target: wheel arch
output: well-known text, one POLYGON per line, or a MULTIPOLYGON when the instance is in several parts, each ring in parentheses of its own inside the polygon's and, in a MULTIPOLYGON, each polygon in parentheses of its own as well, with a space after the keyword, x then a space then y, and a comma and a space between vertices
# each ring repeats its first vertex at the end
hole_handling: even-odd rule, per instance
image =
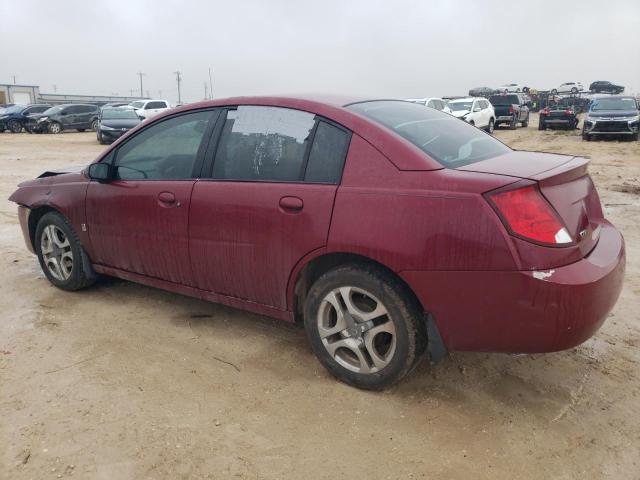
POLYGON ((35 236, 38 223, 43 216, 51 212, 55 212, 59 214, 64 217, 64 214, 58 209, 48 204, 37 206, 31 209, 29 214, 28 221, 28 225, 29 237, 32 247, 35 252, 35 236))
POLYGON ((350 252, 335 252, 317 251, 310 256, 300 261, 292 273, 289 282, 287 294, 289 308, 291 309, 294 321, 298 323, 302 321, 304 304, 308 293, 314 282, 321 276, 332 269, 342 265, 361 265, 374 266, 394 278, 402 287, 411 300, 419 307, 422 312, 426 312, 426 310, 411 287, 393 270, 379 261, 364 255, 350 252))

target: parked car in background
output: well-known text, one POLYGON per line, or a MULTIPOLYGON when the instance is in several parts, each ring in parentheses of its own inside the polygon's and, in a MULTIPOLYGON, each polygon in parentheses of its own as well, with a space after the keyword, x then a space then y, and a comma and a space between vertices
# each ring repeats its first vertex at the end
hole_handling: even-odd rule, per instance
POLYGON ((508 124, 511 129, 516 129, 519 122, 523 127, 527 127, 529 122, 529 100, 524 94, 500 94, 496 95, 492 95, 489 100, 493 107, 495 112, 495 128, 502 124, 508 124))
POLYGON ((98 127, 96 133, 99 144, 106 144, 112 142, 139 124, 141 120, 133 109, 128 108, 108 108, 102 109, 100 113, 98 127))
POLYGON ((538 130, 544 130, 547 128, 552 128, 561 127, 567 129, 576 129, 579 121, 576 110, 572 107, 557 104, 555 105, 551 105, 540 110, 539 115, 539 121, 538 130))
POLYGON ((493 106, 487 99, 479 97, 468 97, 448 101, 447 106, 451 111, 451 115, 464 120, 469 123, 479 128, 484 129, 490 133, 493 133, 496 118, 493 106))
POLYGON ((7 108, 0 112, 0 133, 7 129, 14 133, 20 133, 30 120, 30 115, 41 113, 50 108, 51 108, 51 105, 45 104, 30 104, 26 105, 15 105, 7 108))
POLYGON ((98 124, 99 109, 96 105, 86 104, 61 104, 63 105, 54 106, 40 114, 32 115, 33 122, 29 124, 32 131, 39 133, 43 133, 47 132, 55 134, 60 133, 64 130, 75 129, 82 132, 88 129, 96 131, 98 124))
POLYGON ((468 95, 471 97, 488 97, 497 91, 493 88, 487 87, 477 87, 470 90, 469 89, 468 95))
POLYGON ((638 140, 640 119, 640 110, 637 98, 630 96, 606 96, 593 99, 583 123, 582 138, 589 141, 594 136, 617 136, 628 137, 634 140, 638 140))
POLYGON ((589 90, 594 93, 606 93, 619 94, 625 91, 625 87, 623 86, 614 84, 608 81, 594 81, 589 85, 589 90))
POLYGON ((498 86, 495 90, 496 92, 507 93, 515 93, 524 92, 526 88, 518 84, 513 83, 511 84, 507 84, 498 86))
POLYGON ((148 122, 100 154, 96 161, 80 172, 50 171, 38 179, 22 183, 9 199, 18 204, 18 216, 28 248, 37 255, 46 279, 62 290, 77 290, 91 285, 101 273, 292 321, 302 320, 312 349, 329 372, 348 384, 367 389, 383 389, 405 376, 429 351, 434 361, 448 350, 527 353, 565 350, 584 342, 597 331, 618 299, 624 281, 625 249, 622 236, 604 217, 597 191, 587 172, 588 159, 564 155, 515 151, 483 132, 437 110, 403 101, 354 101, 350 103, 304 98, 243 97, 190 105, 148 122))
POLYGON ((139 100, 130 103, 129 105, 133 108, 140 117, 144 119, 150 118, 171 108, 169 103, 165 100, 139 100))
POLYGON ((551 89, 550 92, 553 96, 559 93, 570 93, 575 94, 584 90, 583 85, 579 82, 566 82, 561 84, 557 87, 551 89))
POLYGON ((425 97, 427 98, 413 99, 406 99, 406 101, 419 104, 442 111, 446 113, 451 113, 450 109, 447 106, 447 102, 441 98, 433 97, 425 97))

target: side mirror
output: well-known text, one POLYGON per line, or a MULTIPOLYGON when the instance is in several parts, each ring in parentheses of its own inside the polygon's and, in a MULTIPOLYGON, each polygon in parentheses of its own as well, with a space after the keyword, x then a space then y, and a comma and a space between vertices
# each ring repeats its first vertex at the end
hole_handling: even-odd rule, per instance
POLYGON ((100 182, 105 182, 111 180, 111 173, 112 169, 110 164, 105 163, 94 163, 89 166, 88 171, 88 175, 90 179, 99 181, 100 182))

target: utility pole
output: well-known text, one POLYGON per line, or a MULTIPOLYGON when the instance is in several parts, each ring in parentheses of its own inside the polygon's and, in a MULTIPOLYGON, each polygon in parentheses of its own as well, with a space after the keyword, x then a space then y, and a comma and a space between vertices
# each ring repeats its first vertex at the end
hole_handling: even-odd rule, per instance
POLYGON ((181 92, 180 87, 181 79, 181 72, 179 71, 175 71, 174 74, 176 74, 177 87, 178 91, 178 104, 181 104, 181 92))
POLYGON ((144 96, 143 91, 143 82, 142 77, 146 75, 146 74, 142 72, 138 72, 137 75, 139 75, 140 79, 140 96, 142 97, 144 96))
POLYGON ((204 98, 205 100, 209 98, 208 95, 208 86, 207 82, 204 82, 204 98))
POLYGON ((210 97, 212 100, 213 96, 212 79, 212 74, 210 66, 209 68, 209 87, 210 97))
POLYGON ((54 93, 58 92, 57 91, 57 86, 55 83, 53 86, 54 93))
POLYGON ((130 96, 133 97, 134 89, 130 89, 130 96))
POLYGON ((13 80, 14 86, 16 83, 16 77, 17 76, 13 75, 13 80))

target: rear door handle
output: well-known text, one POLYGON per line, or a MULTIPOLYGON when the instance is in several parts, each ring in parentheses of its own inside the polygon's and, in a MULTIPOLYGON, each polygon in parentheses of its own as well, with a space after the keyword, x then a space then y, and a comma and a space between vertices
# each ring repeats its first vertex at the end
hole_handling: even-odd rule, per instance
POLYGON ((280 199, 279 203, 280 207, 286 211, 302 211, 304 204, 302 199, 298 197, 290 196, 285 196, 280 199))
POLYGON ((180 202, 176 202, 176 198, 174 194, 171 192, 163 191, 158 194, 158 199, 159 203, 163 206, 172 206, 174 205, 179 207, 180 206, 180 202))

